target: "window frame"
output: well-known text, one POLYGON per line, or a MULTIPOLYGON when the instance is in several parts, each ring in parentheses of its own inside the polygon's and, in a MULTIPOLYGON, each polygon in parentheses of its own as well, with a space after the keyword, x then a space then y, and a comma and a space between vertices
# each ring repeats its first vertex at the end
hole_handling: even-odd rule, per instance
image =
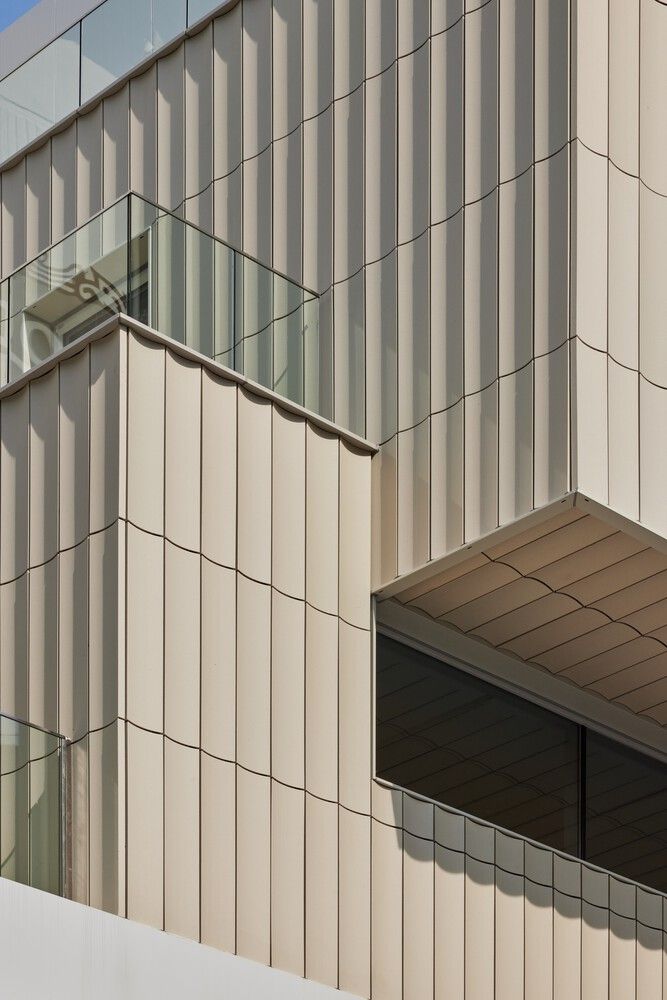
POLYGON ((479 665, 463 661, 458 657, 384 624, 377 624, 374 615, 372 653, 372 702, 373 706, 372 729, 372 763, 374 780, 388 787, 396 788, 422 799, 490 826, 555 853, 564 855, 617 877, 646 887, 649 891, 665 894, 667 889, 640 882, 621 872, 603 868, 586 857, 587 819, 587 737, 589 732, 632 754, 644 758, 665 768, 665 783, 667 787, 667 755, 655 747, 641 743, 589 716, 579 713, 509 679, 501 677, 479 665), (577 812, 578 844, 576 854, 570 854, 562 849, 536 840, 522 833, 438 799, 434 799, 378 774, 377 641, 377 636, 382 636, 441 663, 452 669, 537 707, 557 718, 563 719, 578 726, 578 793, 577 812))

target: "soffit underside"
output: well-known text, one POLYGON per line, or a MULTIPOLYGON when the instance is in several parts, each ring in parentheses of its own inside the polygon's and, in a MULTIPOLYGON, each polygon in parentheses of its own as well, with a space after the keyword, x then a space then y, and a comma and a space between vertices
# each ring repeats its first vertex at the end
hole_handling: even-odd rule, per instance
POLYGON ((380 601, 391 599, 400 605, 607 700, 663 727, 667 726, 667 554, 662 539, 580 495, 574 493, 536 519, 534 515, 515 523, 515 528, 495 532, 481 542, 385 588, 377 595, 380 601))

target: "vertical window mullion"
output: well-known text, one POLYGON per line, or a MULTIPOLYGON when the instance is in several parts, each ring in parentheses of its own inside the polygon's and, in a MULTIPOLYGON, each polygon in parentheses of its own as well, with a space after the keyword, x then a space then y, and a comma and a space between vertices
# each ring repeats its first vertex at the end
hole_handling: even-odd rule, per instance
POLYGON ((586 782, 586 767, 587 763, 586 756, 586 743, 587 731, 584 726, 579 726, 579 794, 578 798, 579 818, 579 856, 582 860, 586 860, 586 817, 587 813, 586 782))

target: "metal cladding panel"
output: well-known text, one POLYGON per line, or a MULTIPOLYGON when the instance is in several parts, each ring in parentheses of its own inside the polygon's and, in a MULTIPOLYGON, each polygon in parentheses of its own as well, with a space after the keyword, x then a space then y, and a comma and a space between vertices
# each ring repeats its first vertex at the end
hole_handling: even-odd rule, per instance
POLYGON ((305 949, 305 921, 304 916, 305 900, 303 891, 305 860, 305 795, 302 789, 274 782, 272 786, 271 813, 271 949, 273 964, 297 975, 304 975, 305 949))
MULTIPOLYGON (((26 577, 1 585, 0 708, 31 697, 30 711, 40 713, 49 702, 39 680, 58 678, 60 719, 77 737, 71 765, 75 798, 72 885, 77 899, 370 998, 476 995, 594 997, 610 975, 613 988, 632 981, 625 964, 636 956, 637 999, 658 989, 664 927, 664 898, 397 789, 372 780, 371 636, 359 581, 369 575, 371 453, 328 430, 315 429, 304 414, 282 412, 280 403, 208 371, 201 439, 211 442, 211 421, 225 441, 241 434, 248 452, 268 456, 266 427, 294 432, 280 438, 280 463, 304 468, 289 489, 301 484, 306 512, 322 495, 323 480, 332 484, 328 510, 294 541, 312 556, 323 544, 312 532, 327 529, 333 551, 334 610, 313 608, 302 594, 283 594, 275 583, 253 581, 236 566, 236 523, 229 567, 200 552, 120 519, 59 555, 60 612, 55 625, 60 671, 45 667, 43 616, 29 603, 49 593, 45 582, 22 601, 8 590, 26 577), (72 606, 85 594, 89 569, 90 674, 72 668, 72 606), (25 656, 12 676, 6 671, 17 634, 16 608, 24 607, 25 656), (124 667, 111 668, 119 647, 127 648, 127 700, 124 667), (237 429, 235 398, 242 390, 245 413, 237 429), (87 684, 89 712, 79 700, 87 684), (36 667, 20 671, 26 656, 36 667), (199 573, 206 582, 199 603, 199 573), (4 627, 12 614, 14 633, 4 627)), ((665 700, 658 683, 630 672, 651 662, 651 634, 644 649, 626 637, 664 627, 658 604, 633 598, 637 588, 661 579, 661 556, 590 515, 570 510, 513 538, 504 536, 463 564, 441 571, 434 586, 414 585, 409 600, 447 614, 468 630, 489 628, 489 593, 502 602, 505 643, 526 633, 519 618, 560 592, 579 616, 566 643, 562 620, 554 639, 548 628, 559 612, 546 613, 532 640, 536 656, 550 670, 585 668, 601 682, 617 683, 615 698, 628 703, 638 689, 655 700, 632 706, 648 715, 665 700), (600 674, 600 640, 611 655, 635 648, 633 665, 620 656, 613 677, 600 674), (604 619, 604 630, 578 623, 582 611, 604 619)), ((152 385, 155 344, 135 332, 126 376, 139 396, 152 385)), ((114 373, 127 336, 122 330, 81 349, 97 351, 114 373)), ((146 474, 118 444, 110 454, 126 455, 131 496, 146 474)), ((270 545, 270 581, 286 577, 286 553, 270 545)), ((236 491, 234 462, 210 480, 236 491)), ((288 487, 270 460, 267 475, 279 493, 288 487)), ((178 501, 180 485, 170 476, 165 509, 178 501)), ((173 462, 180 451, 161 435, 162 465, 171 446, 173 462)), ((215 451, 195 448, 201 462, 218 461, 215 451)))
POLYGON ((156 116, 155 111, 157 80, 155 65, 145 73, 130 82, 130 123, 129 128, 130 172, 130 189, 139 192, 147 198, 156 201, 156 116))
POLYGON ((59 455, 60 512, 59 521, 60 545, 64 548, 68 548, 84 540, 88 532, 88 494, 87 486, 89 478, 89 409, 90 405, 89 382, 90 350, 86 349, 60 366, 60 410, 58 431, 59 455))
POLYGON ((127 863, 127 915, 129 919, 162 928, 164 924, 164 848, 165 834, 164 811, 164 740, 162 735, 130 725, 127 730, 127 841, 126 845, 127 863))
POLYGON ((303 640, 306 610, 304 602, 285 596, 274 588, 272 596, 272 647, 271 738, 272 774, 277 780, 294 787, 303 788, 305 771, 304 746, 306 728, 305 707, 305 652, 303 640))
MULTIPOLYGON (((373 580, 378 587, 577 487, 664 535, 665 466, 660 439, 667 383, 659 329, 663 302, 664 129, 661 124, 667 8, 655 0, 521 4, 451 0, 336 2, 243 1, 19 162, 1 173, 2 271, 6 276, 47 239, 58 237, 134 186, 328 296, 335 338, 335 418, 383 443, 372 477, 373 580)), ((127 534, 128 586, 150 609, 140 621, 133 597, 124 609, 91 607, 90 724, 109 724, 109 699, 145 726, 133 656, 148 646, 144 682, 156 686, 149 724, 162 734, 163 538, 266 591, 261 635, 230 597, 221 622, 201 603, 202 697, 224 658, 224 693, 215 687, 201 742, 236 768, 233 704, 258 742, 262 779, 292 782, 299 773, 296 730, 292 758, 272 774, 270 719, 286 721, 271 699, 274 677, 263 674, 263 710, 257 711, 238 684, 237 615, 243 665, 254 642, 273 650, 273 608, 282 600, 304 603, 304 742, 322 720, 326 734, 339 733, 338 700, 359 678, 338 675, 318 632, 308 648, 310 614, 334 620, 330 632, 339 643, 338 615, 367 631, 340 525, 341 443, 322 429, 305 428, 305 545, 293 562, 275 539, 274 517, 298 483, 274 468, 283 441, 266 418, 255 464, 244 445, 237 481, 237 437, 253 445, 255 429, 238 388, 204 372, 202 387, 201 545, 174 468, 195 458, 164 420, 165 351, 130 338, 129 356, 91 358, 88 402, 59 418, 61 505, 73 494, 72 467, 83 469, 86 441, 72 444, 70 421, 89 423, 90 529, 98 534, 121 518, 116 574, 90 542, 91 593, 107 595, 123 578, 127 534), (127 706, 123 663, 108 692, 108 650, 124 650, 126 610, 128 639, 127 706), (114 387, 130 366, 127 416, 114 387), (137 560, 138 538, 155 552, 142 568, 137 560)), ((39 502, 20 504, 40 471, 31 449, 29 391, 2 400, 0 604, 0 703, 21 706, 35 692, 22 665, 41 648, 28 624, 30 554, 43 543, 29 529, 39 502)), ((551 961, 568 954, 570 919, 545 886, 526 880, 525 995, 552 995, 551 961)), ((403 988, 402 934, 372 898, 371 938, 384 958, 373 958, 373 991, 381 997, 403 988)), ((383 826, 371 846, 389 867, 376 875, 389 896, 403 880, 403 846, 387 840, 383 826)), ((336 802, 347 762, 326 744, 313 757, 327 802, 336 802)), ((74 498, 75 513, 60 511, 58 546, 84 543, 85 501, 74 498)), ((522 611, 510 603, 498 622, 479 622, 479 633, 500 643, 516 639, 522 611)), ((568 593, 535 598, 541 630, 573 607, 568 593)), ((599 973, 597 936, 578 936, 587 984, 599 973)), ((652 937, 642 932, 636 978, 652 984, 652 937)), ((208 912, 206 933, 231 947, 230 917, 208 912)), ((443 966, 435 947, 435 991, 457 982, 466 970, 443 966)), ((639 609, 595 606, 580 623, 639 609)), ((512 982, 519 959, 510 941, 511 964, 498 973, 500 985, 512 982)), ((485 908, 496 892, 486 883, 471 905, 485 908)), ((206 802, 215 815, 224 796, 209 784, 206 802)), ((70 668, 60 672, 62 717, 73 710, 62 683, 70 668)), ((252 740, 243 738, 245 765, 257 767, 252 740)), ((276 654, 285 673, 285 642, 278 626, 276 654)), ((333 979, 330 952, 312 955, 333 979)), ((270 910, 270 896, 262 895, 262 920, 270 910)), ((610 943, 611 968, 622 948, 610 943)), ((194 396, 187 424, 197 424, 194 396)))
POLYGON ((164 924, 165 930, 196 940, 200 939, 200 841, 198 828, 189 818, 200 809, 200 763, 198 750, 186 747, 167 738, 164 745, 164 924))

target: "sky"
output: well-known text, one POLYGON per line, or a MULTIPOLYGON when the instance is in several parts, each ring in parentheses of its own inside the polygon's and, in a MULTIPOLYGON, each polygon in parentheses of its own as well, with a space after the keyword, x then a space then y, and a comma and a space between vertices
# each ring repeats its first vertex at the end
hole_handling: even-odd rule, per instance
POLYGON ((0 0, 0 31, 5 28, 37 3, 39 0, 0 0))

